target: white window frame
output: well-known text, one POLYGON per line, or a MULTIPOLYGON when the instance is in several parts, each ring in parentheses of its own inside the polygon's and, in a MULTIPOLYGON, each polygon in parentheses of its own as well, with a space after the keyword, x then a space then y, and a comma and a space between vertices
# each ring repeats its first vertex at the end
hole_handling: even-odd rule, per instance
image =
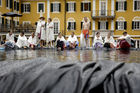
POLYGON ((107 0, 101 1, 103 0, 100 0, 99 3, 99 14, 101 17, 101 3, 104 2, 106 3, 105 16, 107 16, 108 12, 107 13, 108 8, 107 10, 108 3, 107 0))
POLYGON ((140 20, 135 20, 133 21, 134 23, 134 29, 133 30, 140 30, 140 24, 140 20), (137 26, 137 25, 139 21, 139 26, 137 26), (136 28, 135 29, 135 27, 136 27, 136 28), (138 28, 139 28, 139 29, 138 29, 138 28))
POLYGON ((58 2, 52 2, 53 6, 53 12, 51 13, 61 13, 59 11, 59 4, 60 4, 62 3, 58 2), (57 11, 54 11, 55 8, 58 9, 57 11), (58 4, 57 6, 54 6, 54 4, 58 4), (56 8, 56 7, 57 7, 58 8, 56 8))
POLYGON ((100 30, 107 30, 106 27, 106 22, 108 21, 99 21, 100 23, 100 30), (104 24, 104 29, 103 26, 103 22, 104 24), (101 23, 102 23, 102 24, 101 25, 101 23))
POLYGON ((44 6, 44 11, 41 12, 44 13, 45 13, 45 2, 37 2, 37 13, 41 13, 40 12, 39 10, 38 12, 39 4, 43 4, 44 6))
POLYGON ((23 25, 27 23, 30 24, 31 24, 31 21, 23 21, 22 23, 24 23, 21 25, 25 26, 23 25))
MULTIPOLYGON (((67 27, 68 27, 68 23, 72 23, 72 27, 70 28, 70 30, 67 31, 75 31, 75 29, 74 29, 74 22, 76 22, 74 18, 69 18, 67 22, 67 27), (71 20, 71 19, 73 19, 71 20), (73 20, 73 21, 72 21, 73 20)), ((76 27, 75 27, 76 28, 76 27)))
MULTIPOLYGON (((91 1, 82 1, 82 2, 84 4, 84 3, 91 3, 91 1)), ((84 6, 83 6, 83 11, 82 12, 90 12, 90 10, 88 9, 88 11, 86 11, 84 10, 84 6)), ((88 8, 89 8, 89 7, 88 8)))
POLYGON ((116 30, 125 30, 124 27, 124 22, 126 21, 117 21, 118 25, 118 29, 116 30))
POLYGON ((133 0, 133 11, 140 11, 140 8, 139 10, 135 10, 134 8, 135 6, 134 2, 137 1, 139 1, 140 3, 140 0, 133 0))
POLYGON ((2 7, 2 0, 0 0, 1 2, 0 7, 2 7))
POLYGON ((68 13, 74 13, 75 11, 74 11, 75 9, 74 9, 74 5, 76 2, 75 1, 70 1, 66 3, 71 4, 71 7, 69 7, 69 5, 68 5, 68 13), (71 8, 72 8, 72 9, 71 8), (71 10, 70 9, 71 9, 71 10))
MULTIPOLYGON (((6 5, 6 9, 10 9, 10 1, 8 0, 8 5, 7 7, 6 5)), ((6 4, 7 5, 7 1, 6 4)))
MULTIPOLYGON (((27 4, 30 4, 30 8, 31 6, 32 5, 28 2, 24 3, 23 2, 23 6, 24 10, 23 13, 31 13, 26 11, 25 10, 25 6, 26 4, 26 8, 27 8, 27 4)), ((27 9, 26 9, 26 10, 27 10, 27 9)))
POLYGON ((125 1, 117 1, 118 3, 118 12, 126 11, 125 10, 125 1), (119 5, 119 4, 122 4, 121 9, 119 5))
POLYGON ((58 18, 54 18, 52 22, 53 22, 54 26, 54 35, 58 35, 58 34, 60 31, 60 20, 58 18), (58 23, 58 33, 55 33, 55 23, 58 23), (56 20, 57 20, 57 21, 56 22, 56 20))

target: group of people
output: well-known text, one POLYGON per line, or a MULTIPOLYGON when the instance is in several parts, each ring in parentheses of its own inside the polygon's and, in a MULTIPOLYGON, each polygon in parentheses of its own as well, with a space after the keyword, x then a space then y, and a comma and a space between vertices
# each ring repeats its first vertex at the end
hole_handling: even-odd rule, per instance
POLYGON ((127 34, 127 32, 123 32, 123 35, 121 37, 117 38, 117 42, 116 43, 113 37, 112 38, 110 31, 106 37, 105 36, 104 43, 102 38, 101 36, 100 33, 101 32, 97 32, 93 42, 94 42, 93 45, 94 48, 104 48, 102 47, 110 48, 114 48, 121 49, 119 48, 124 49, 129 49, 131 46, 131 40, 132 40, 130 36, 130 35, 127 34))
MULTIPOLYGON (((19 48, 26 48, 31 47, 29 48, 41 47, 45 47, 54 48, 56 44, 57 50, 64 50, 65 48, 69 49, 73 49, 79 46, 79 43, 76 35, 75 35, 73 31, 70 36, 69 36, 67 40, 63 37, 62 33, 59 33, 55 42, 54 31, 54 25, 51 18, 48 18, 48 21, 46 25, 45 19, 44 17, 40 17, 38 23, 37 21, 37 25, 36 32, 33 32, 29 38, 27 40, 27 38, 24 34, 24 32, 21 32, 18 37, 17 41, 15 41, 14 34, 10 31, 6 36, 6 41, 2 43, 6 46, 15 47, 15 46, 19 48)), ((104 47, 111 48, 130 48, 131 44, 131 39, 129 35, 125 31, 123 34, 120 38, 116 39, 118 40, 118 43, 116 44, 110 32, 109 32, 107 36, 105 38, 103 43, 103 41, 102 36, 101 38, 100 32, 97 32, 94 38, 93 43, 93 47, 96 48, 100 48, 104 47)), ((82 25, 82 31, 80 39, 81 38, 82 38, 81 41, 85 41, 85 47, 88 47, 89 41, 89 35, 90 23, 87 18, 88 17, 84 17, 84 21, 82 25)), ((82 47, 82 42, 81 45, 82 47)))

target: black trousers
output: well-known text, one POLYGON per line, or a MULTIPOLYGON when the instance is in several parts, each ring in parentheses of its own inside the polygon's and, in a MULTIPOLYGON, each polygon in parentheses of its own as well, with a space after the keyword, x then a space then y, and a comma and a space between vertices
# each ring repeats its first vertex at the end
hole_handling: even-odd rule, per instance
POLYGON ((106 43, 105 42, 104 47, 109 48, 110 48, 110 43, 106 43))
POLYGON ((60 46, 62 51, 64 48, 64 42, 59 40, 58 39, 56 47, 59 48, 60 46))

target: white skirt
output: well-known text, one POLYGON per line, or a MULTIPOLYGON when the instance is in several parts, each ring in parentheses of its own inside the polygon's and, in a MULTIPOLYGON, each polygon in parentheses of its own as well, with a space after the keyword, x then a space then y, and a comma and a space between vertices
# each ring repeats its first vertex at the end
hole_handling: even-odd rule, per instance
POLYGON ((54 40, 54 33, 53 29, 48 29, 46 32, 46 42, 49 42, 54 40))

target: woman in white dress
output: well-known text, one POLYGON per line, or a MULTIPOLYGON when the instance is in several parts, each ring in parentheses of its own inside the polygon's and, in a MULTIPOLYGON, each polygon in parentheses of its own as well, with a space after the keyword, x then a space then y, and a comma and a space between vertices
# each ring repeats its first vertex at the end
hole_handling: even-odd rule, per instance
POLYGON ((100 37, 100 32, 97 32, 95 37, 94 40, 93 47, 96 48, 102 48, 103 46, 103 41, 101 35, 100 37))
POLYGON ((116 44, 115 46, 115 42, 112 36, 111 37, 111 32, 109 32, 107 36, 105 38, 105 42, 104 47, 109 48, 115 48, 116 44))
POLYGON ((37 36, 40 42, 40 46, 43 47, 44 42, 46 38, 45 35, 45 18, 43 17, 38 18, 40 19, 37 24, 36 33, 37 36))
POLYGON ((53 49, 54 45, 53 47, 54 35, 54 25, 51 18, 48 18, 47 27, 46 32, 47 30, 46 35, 46 43, 50 46, 48 47, 52 47, 53 49))
POLYGON ((25 37, 24 32, 21 32, 19 36, 18 35, 18 39, 16 44, 19 48, 23 48, 21 47, 26 48, 28 47, 28 44, 26 36, 25 37))

